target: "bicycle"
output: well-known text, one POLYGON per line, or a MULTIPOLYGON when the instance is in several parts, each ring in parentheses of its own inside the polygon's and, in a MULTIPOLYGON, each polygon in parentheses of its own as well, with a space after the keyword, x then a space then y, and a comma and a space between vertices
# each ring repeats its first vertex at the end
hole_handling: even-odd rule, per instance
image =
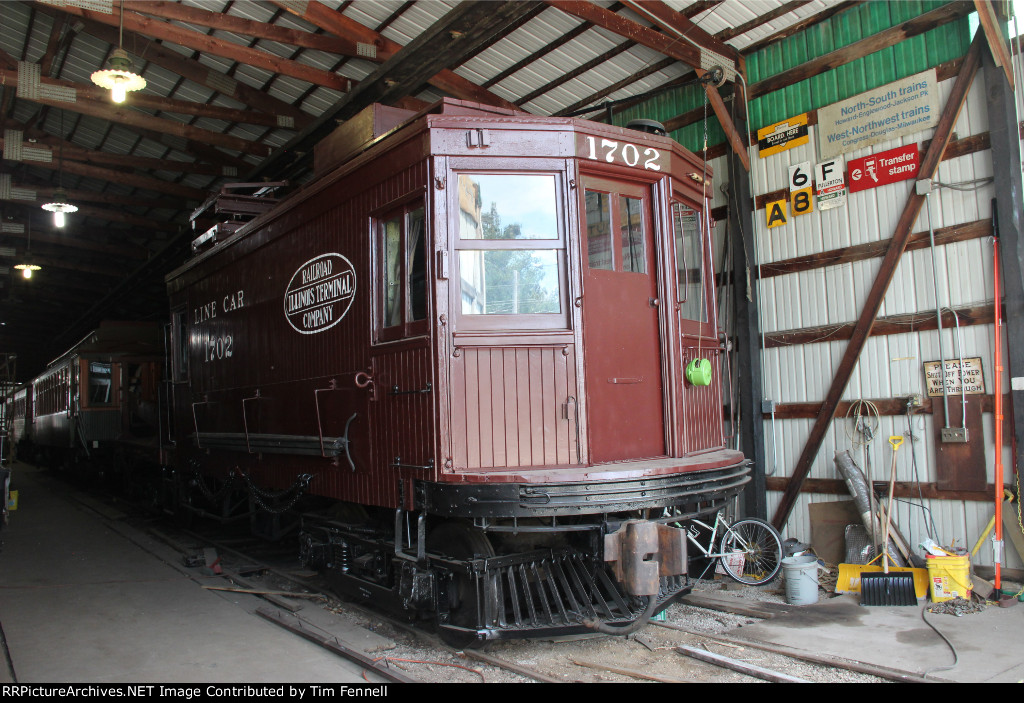
POLYGON ((781 537, 774 527, 765 521, 755 518, 744 518, 730 524, 721 511, 715 516, 714 526, 695 518, 686 521, 687 540, 694 545, 706 559, 718 560, 726 574, 739 583, 747 585, 764 585, 774 580, 781 571, 783 552, 781 537), (711 531, 705 547, 698 539, 700 532, 697 525, 711 531), (723 528, 719 538, 719 527, 723 528), (718 549, 716 553, 716 537, 718 549))

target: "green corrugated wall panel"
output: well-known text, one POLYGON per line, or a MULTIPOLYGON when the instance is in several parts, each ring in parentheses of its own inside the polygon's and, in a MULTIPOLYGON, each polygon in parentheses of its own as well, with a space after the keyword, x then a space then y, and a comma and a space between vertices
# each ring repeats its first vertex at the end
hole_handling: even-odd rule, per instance
MULTIPOLYGON (((964 55, 969 47, 968 21, 965 17, 825 73, 752 100, 748 105, 751 129, 756 129, 804 112, 834 103, 964 55)), ((947 4, 944 0, 901 0, 894 2, 866 2, 838 14, 806 30, 760 50, 746 57, 748 86, 761 81, 947 4)), ((703 105, 704 93, 698 86, 688 86, 616 114, 614 122, 621 125, 637 117, 666 121, 703 105)), ((699 122, 673 132, 673 137, 690 150, 699 151, 703 146, 703 124, 699 122)), ((709 146, 725 141, 724 133, 709 107, 709 146)))

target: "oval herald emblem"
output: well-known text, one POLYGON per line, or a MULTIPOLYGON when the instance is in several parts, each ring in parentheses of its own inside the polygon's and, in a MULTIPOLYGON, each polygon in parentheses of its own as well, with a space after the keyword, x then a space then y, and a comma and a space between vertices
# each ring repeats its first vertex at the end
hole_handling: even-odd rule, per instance
POLYGON ((356 275, 352 263, 339 253, 327 253, 314 258, 302 264, 292 277, 286 289, 283 302, 286 319, 294 330, 303 334, 314 334, 328 330, 343 319, 351 306, 356 290, 356 275))

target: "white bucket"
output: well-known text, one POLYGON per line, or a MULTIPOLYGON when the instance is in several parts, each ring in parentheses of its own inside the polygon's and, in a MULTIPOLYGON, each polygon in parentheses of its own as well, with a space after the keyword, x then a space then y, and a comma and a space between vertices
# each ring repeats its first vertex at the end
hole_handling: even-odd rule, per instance
POLYGON ((805 555, 783 558, 782 563, 784 572, 786 600, 789 605, 808 605, 818 602, 817 558, 812 555, 805 555))

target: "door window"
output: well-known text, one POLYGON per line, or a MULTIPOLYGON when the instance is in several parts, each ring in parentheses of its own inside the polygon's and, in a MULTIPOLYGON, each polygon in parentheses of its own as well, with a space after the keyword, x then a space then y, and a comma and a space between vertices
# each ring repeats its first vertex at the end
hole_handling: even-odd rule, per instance
POLYGON ((675 201, 672 205, 672 223, 675 242, 677 270, 677 297, 680 307, 680 314, 683 319, 708 322, 708 313, 704 298, 705 292, 703 270, 704 253, 699 212, 675 201))

